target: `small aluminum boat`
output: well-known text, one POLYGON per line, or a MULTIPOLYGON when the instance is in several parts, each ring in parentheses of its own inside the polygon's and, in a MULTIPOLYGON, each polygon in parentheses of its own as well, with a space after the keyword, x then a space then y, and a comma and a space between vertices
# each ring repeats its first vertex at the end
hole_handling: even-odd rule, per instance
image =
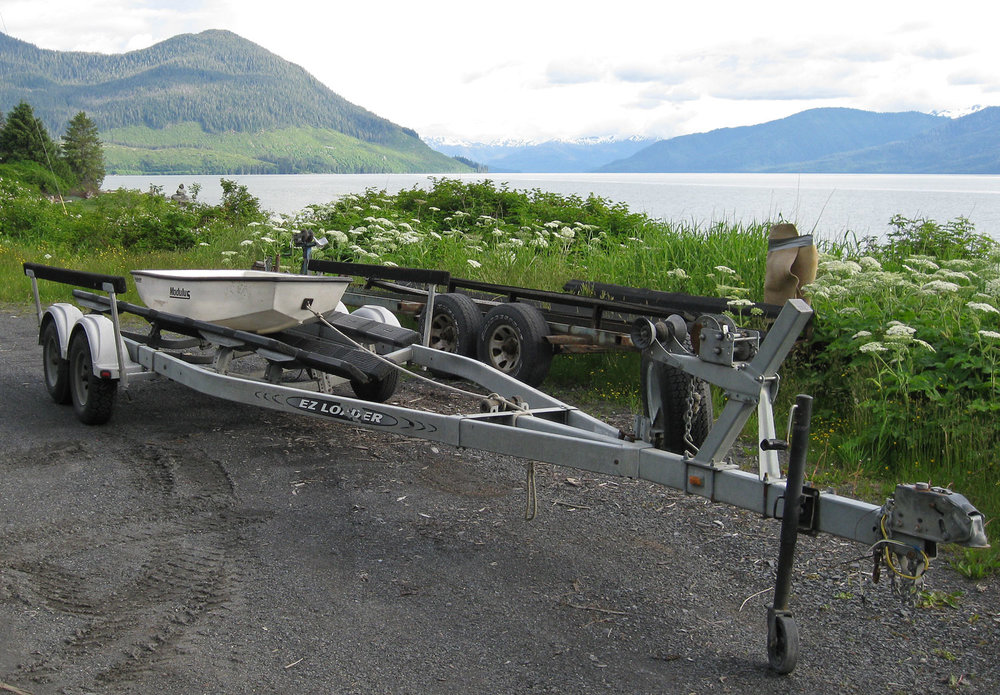
POLYGON ((298 275, 256 270, 196 270, 183 269, 179 270, 131 270, 141 300, 149 308, 250 332, 263 334, 276 332, 318 319, 311 309, 322 314, 335 310, 351 281, 349 277, 298 275))

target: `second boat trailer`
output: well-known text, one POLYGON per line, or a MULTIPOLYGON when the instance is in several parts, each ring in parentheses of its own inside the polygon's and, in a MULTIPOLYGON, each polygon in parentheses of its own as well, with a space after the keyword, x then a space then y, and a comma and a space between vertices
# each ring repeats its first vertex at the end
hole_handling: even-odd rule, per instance
POLYGON ((767 612, 767 664, 778 673, 791 673, 798 658, 798 630, 789 605, 796 534, 824 532, 868 545, 878 567, 884 563, 897 579, 918 580, 941 543, 987 548, 983 515, 961 494, 920 483, 899 485, 881 507, 803 485, 812 399, 799 395, 793 408, 789 441, 775 437, 772 403, 778 384, 778 368, 813 313, 802 300, 789 300, 764 338, 756 331, 735 328, 726 317, 707 315, 695 322, 699 334, 692 336, 683 317, 636 320, 629 337, 650 367, 643 398, 647 411, 637 416, 633 434, 624 432, 477 360, 420 345, 417 332, 400 327, 386 311, 332 312, 283 332, 261 335, 121 301, 127 285, 124 278, 26 263, 23 270, 32 279, 46 387, 54 401, 71 404, 78 418, 86 424, 103 424, 111 418, 117 390, 138 379, 165 377, 207 395, 279 411, 604 474, 645 480, 782 520, 774 599, 767 612), (663 400, 675 397, 662 383, 677 371, 722 388, 727 400, 722 412, 697 450, 680 453, 659 448, 669 409, 663 400), (402 364, 468 380, 484 389, 478 413, 442 414, 386 403, 402 364), (758 472, 740 471, 726 456, 754 410, 762 432, 758 472), (77 303, 97 313, 84 314, 74 304, 58 303, 42 310, 36 282, 43 278, 105 293, 75 289, 77 303), (124 332, 120 316, 125 313, 140 317, 151 325, 147 333, 124 332), (233 361, 255 355, 266 366, 248 373, 232 371, 233 361), (313 379, 293 385, 281 380, 288 369, 305 370, 313 379), (775 453, 788 448, 788 474, 783 476, 775 453), (356 397, 340 396, 333 388, 349 382, 356 397))

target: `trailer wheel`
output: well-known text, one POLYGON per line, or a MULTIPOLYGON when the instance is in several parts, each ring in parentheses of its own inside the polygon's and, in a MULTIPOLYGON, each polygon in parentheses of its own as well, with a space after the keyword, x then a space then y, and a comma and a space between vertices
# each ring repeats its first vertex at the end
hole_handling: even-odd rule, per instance
MULTIPOLYGON (((430 347, 436 349, 467 357, 476 358, 479 334, 483 321, 481 312, 473 300, 466 295, 457 293, 447 293, 435 297, 432 317, 430 325, 430 347)), ((420 329, 422 335, 427 318, 425 312, 421 319, 420 329)))
POLYGON ((93 361, 89 341, 85 332, 81 331, 73 335, 69 349, 69 389, 75 414, 82 423, 89 425, 104 425, 111 417, 117 391, 117 380, 105 379, 93 373, 93 361))
MULTIPOLYGON (((357 397, 361 399, 376 402, 384 402, 393 396, 398 386, 400 372, 396 369, 392 369, 383 379, 372 379, 367 382, 362 382, 355 380, 350 381, 351 388, 357 397)), ((366 305, 354 311, 354 315, 399 327, 400 323, 394 314, 386 308, 375 305, 366 305)), ((373 343, 364 346, 375 353, 376 347, 373 343)))
POLYGON ((395 392, 397 388, 399 379, 399 372, 393 369, 384 379, 371 380, 366 383, 355 380, 351 380, 350 384, 353 391, 358 398, 365 400, 382 403, 388 400, 395 392))
POLYGON ((531 386, 536 386, 541 383, 547 374, 553 357, 553 346, 547 341, 548 327, 546 320, 539 310, 533 306, 516 302, 497 305, 485 315, 479 337, 478 355, 481 361, 531 386))
POLYGON ((685 415, 689 408, 687 398, 692 397, 690 412, 690 436, 694 446, 701 446, 710 431, 713 421, 712 397, 710 385, 673 366, 653 360, 643 353, 640 378, 640 396, 644 415, 650 419, 653 428, 662 431, 662 439, 652 442, 658 448, 680 454, 691 448, 685 440, 686 426, 685 415))
POLYGON ((49 320, 42 330, 40 340, 43 350, 43 369, 46 389, 53 401, 59 404, 69 404, 71 400, 69 377, 69 361, 62 358, 58 330, 54 321, 49 320))

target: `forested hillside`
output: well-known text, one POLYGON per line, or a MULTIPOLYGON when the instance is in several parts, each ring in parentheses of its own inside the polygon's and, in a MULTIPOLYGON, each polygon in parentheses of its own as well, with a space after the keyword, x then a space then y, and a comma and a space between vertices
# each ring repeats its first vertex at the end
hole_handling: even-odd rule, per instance
POLYGON ((180 35, 143 50, 113 55, 45 50, 0 33, 0 112, 26 100, 52 132, 61 132, 74 114, 83 110, 95 121, 108 148, 108 173, 148 160, 165 170, 210 173, 251 170, 278 173, 290 171, 336 171, 348 169, 348 162, 364 161, 363 171, 467 171, 467 167, 427 147, 412 130, 404 128, 340 97, 301 68, 228 31, 210 31, 180 35), (273 147, 238 152, 214 153, 212 140, 203 134, 263 134, 298 130, 311 133, 282 157, 273 147), (189 142, 177 143, 176 132, 161 143, 158 135, 180 125, 197 137, 189 142), (301 152, 303 143, 318 137, 315 151, 301 152), (187 127, 197 123, 196 134, 187 127), (238 162, 234 170, 227 163, 238 162))

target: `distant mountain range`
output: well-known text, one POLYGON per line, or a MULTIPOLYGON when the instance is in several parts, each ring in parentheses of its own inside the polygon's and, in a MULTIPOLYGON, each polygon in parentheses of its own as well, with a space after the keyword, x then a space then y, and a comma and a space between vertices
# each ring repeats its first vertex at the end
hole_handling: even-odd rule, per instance
POLYGON ((553 140, 537 143, 527 143, 501 142, 489 144, 469 144, 450 142, 446 140, 429 138, 427 142, 433 148, 451 156, 460 156, 469 160, 485 164, 491 172, 586 172, 594 170, 612 161, 626 158, 653 144, 657 140, 645 138, 633 138, 624 140, 591 138, 573 141, 553 140))
POLYGON ((438 150, 484 163, 492 171, 547 172, 706 172, 938 173, 1000 174, 1000 107, 988 107, 954 118, 942 115, 913 112, 881 113, 845 108, 818 108, 759 125, 720 129, 657 141, 637 139, 619 140, 548 141, 541 143, 478 143, 430 142, 438 150))
POLYGON ((626 158, 608 163, 596 170, 608 172, 776 172, 998 174, 1000 168, 1000 107, 989 107, 956 119, 913 112, 897 113, 880 113, 840 108, 813 109, 760 125, 722 129, 660 141, 626 158))
POLYGON ((195 35, 183 34, 142 50, 112 55, 44 50, 0 33, 0 110, 8 110, 24 99, 57 137, 63 133, 69 119, 81 109, 100 127, 109 173, 139 173, 459 172, 471 168, 430 148, 414 133, 341 98, 301 68, 228 31, 207 31, 195 35))
POLYGON ((915 112, 881 113, 845 108, 818 108, 759 125, 720 129, 658 141, 642 138, 483 144, 431 141, 432 149, 411 129, 393 123, 338 96, 301 68, 226 30, 180 35, 143 50, 115 55, 44 50, 0 33, 0 112, 25 99, 57 138, 76 111, 84 110, 99 126, 109 173, 161 173, 194 174, 258 173, 471 172, 481 163, 494 172, 795 172, 1000 174, 1000 107, 985 108, 956 118, 915 112))

